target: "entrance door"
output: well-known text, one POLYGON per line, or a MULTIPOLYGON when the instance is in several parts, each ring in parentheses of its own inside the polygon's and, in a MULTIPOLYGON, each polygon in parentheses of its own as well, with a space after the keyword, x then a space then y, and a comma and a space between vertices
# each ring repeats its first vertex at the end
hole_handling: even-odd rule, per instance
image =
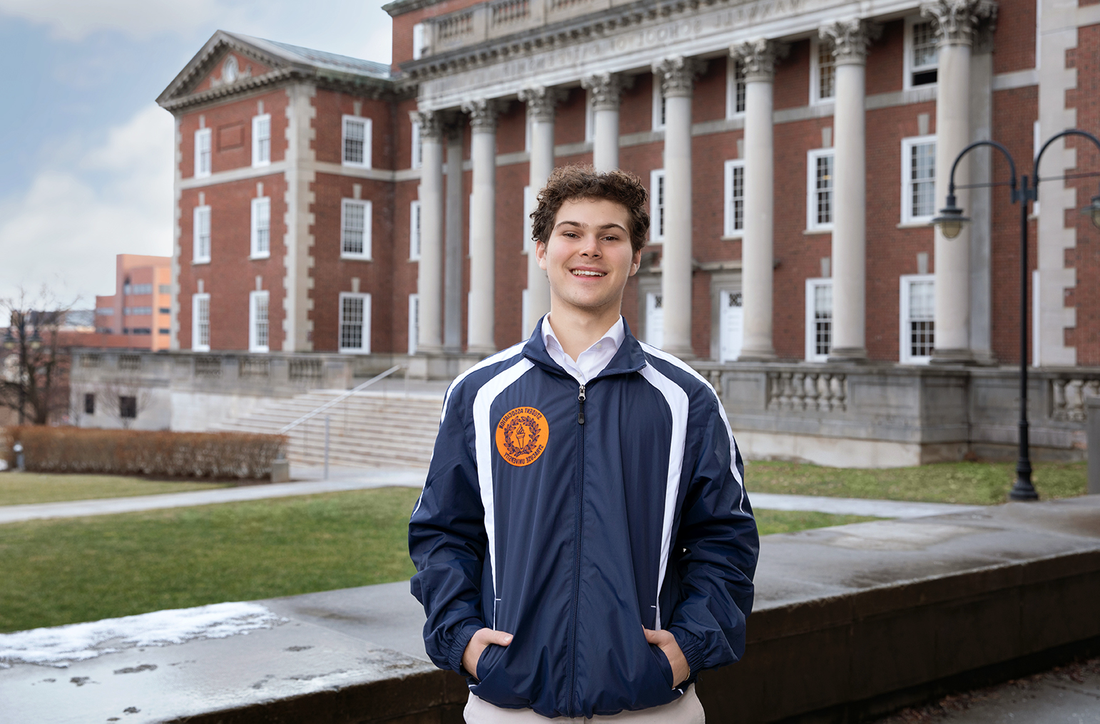
POLYGON ((719 291, 720 311, 720 338, 719 361, 724 362, 735 361, 741 354, 743 334, 743 318, 742 295, 740 291, 723 289, 719 291))
POLYGON ((663 343, 663 320, 662 297, 661 292, 651 292, 646 294, 646 334, 645 341, 651 345, 661 349, 663 343))

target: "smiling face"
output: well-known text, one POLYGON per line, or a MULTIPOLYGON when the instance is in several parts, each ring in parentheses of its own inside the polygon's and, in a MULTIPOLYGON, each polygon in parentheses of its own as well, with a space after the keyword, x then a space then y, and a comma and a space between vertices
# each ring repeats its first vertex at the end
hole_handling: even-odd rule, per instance
POLYGON ((556 215, 548 243, 539 241, 536 246, 536 255, 540 267, 547 272, 551 295, 551 314, 555 317, 580 315, 594 321, 609 319, 608 326, 619 316, 624 288, 628 280, 637 270, 641 253, 633 251, 628 229, 630 222, 627 209, 618 203, 601 199, 577 199, 563 202, 556 215))

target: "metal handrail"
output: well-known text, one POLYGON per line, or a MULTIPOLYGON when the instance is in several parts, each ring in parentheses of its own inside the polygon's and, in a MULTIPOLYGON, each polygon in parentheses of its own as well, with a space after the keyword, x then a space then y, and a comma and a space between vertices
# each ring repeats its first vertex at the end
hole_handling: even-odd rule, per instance
POLYGON ((352 389, 345 392, 278 430, 276 434, 281 435, 286 433, 303 423, 346 399, 352 395, 364 389, 399 370, 404 367, 401 365, 396 365, 352 389))

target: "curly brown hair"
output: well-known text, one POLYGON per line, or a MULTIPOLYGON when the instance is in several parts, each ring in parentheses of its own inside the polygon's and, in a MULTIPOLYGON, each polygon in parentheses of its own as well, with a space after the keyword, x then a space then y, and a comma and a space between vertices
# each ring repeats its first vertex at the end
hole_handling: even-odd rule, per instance
POLYGON ((627 210, 630 222, 629 234, 633 251, 637 253, 646 245, 650 222, 647 206, 648 194, 640 180, 632 174, 619 170, 599 172, 589 165, 581 166, 576 165, 556 168, 551 174, 546 185, 539 193, 537 207, 530 215, 533 221, 533 241, 547 243, 550 237, 557 214, 564 202, 576 200, 607 200, 621 205, 627 210))

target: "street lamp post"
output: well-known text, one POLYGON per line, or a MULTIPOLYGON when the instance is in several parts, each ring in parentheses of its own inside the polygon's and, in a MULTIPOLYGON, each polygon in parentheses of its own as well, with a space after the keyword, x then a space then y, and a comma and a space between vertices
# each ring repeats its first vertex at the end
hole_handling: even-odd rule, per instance
MULTIPOLYGON (((999 150, 1008 160, 1011 176, 1009 183, 1012 203, 1020 202, 1020 283, 1021 287, 1020 306, 1020 399, 1017 477, 1009 496, 1011 500, 1031 501, 1039 499, 1031 480, 1032 471, 1029 454, 1029 429, 1027 407, 1027 329, 1028 267, 1027 263, 1028 239, 1028 201, 1038 201, 1038 168, 1043 153, 1057 139, 1071 135, 1081 136, 1090 139, 1100 150, 1100 139, 1090 133, 1077 129, 1068 129, 1052 136, 1040 149, 1034 161, 1031 187, 1027 174, 1020 177, 1019 188, 1014 160, 1005 146, 993 140, 984 140, 971 143, 959 153, 952 165, 946 205, 932 223, 939 226, 944 238, 955 239, 969 220, 956 204, 954 176, 958 164, 969 151, 981 146, 990 146, 999 150)), ((1100 193, 1081 211, 1090 215, 1092 223, 1100 230, 1100 193)), ((960 188, 976 188, 1003 185, 998 183, 968 184, 960 188)))
POLYGON ((17 311, 12 311, 9 326, 4 336, 3 345, 6 349, 11 350, 18 345, 19 363, 19 373, 18 388, 19 404, 18 415, 20 427, 24 424, 27 380, 27 349, 37 349, 41 343, 41 339, 36 328, 28 341, 27 336, 27 327, 25 313, 17 311), (13 326, 17 331, 17 337, 12 334, 13 326))

